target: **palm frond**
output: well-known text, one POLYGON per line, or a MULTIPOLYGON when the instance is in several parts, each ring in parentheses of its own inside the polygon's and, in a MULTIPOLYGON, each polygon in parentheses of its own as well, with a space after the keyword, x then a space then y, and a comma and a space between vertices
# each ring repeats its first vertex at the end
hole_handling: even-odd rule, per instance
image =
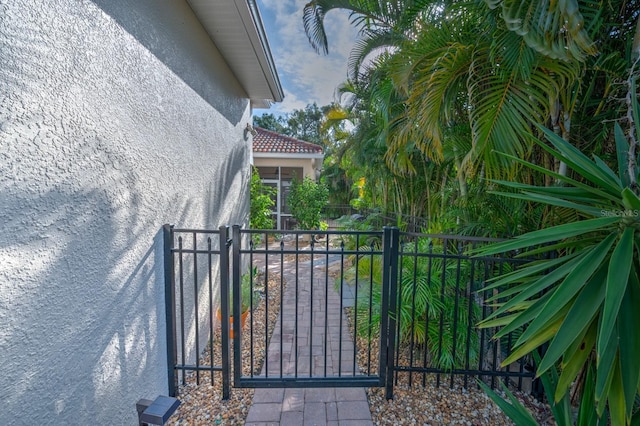
POLYGON ((502 15, 508 29, 522 36, 528 45, 543 54, 555 59, 568 60, 575 59, 583 61, 587 55, 594 55, 597 51, 593 41, 585 29, 585 22, 577 0, 544 1, 532 0, 527 1, 511 0, 487 0, 487 4, 492 8, 501 7, 502 15))

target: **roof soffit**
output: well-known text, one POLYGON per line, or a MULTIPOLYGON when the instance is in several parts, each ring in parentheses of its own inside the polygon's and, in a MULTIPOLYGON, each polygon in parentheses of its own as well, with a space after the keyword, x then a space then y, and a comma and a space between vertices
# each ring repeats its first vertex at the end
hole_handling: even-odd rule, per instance
POLYGON ((281 102, 284 96, 273 60, 260 15, 254 0, 188 0, 190 6, 244 88, 255 107, 268 107, 270 102, 281 102))

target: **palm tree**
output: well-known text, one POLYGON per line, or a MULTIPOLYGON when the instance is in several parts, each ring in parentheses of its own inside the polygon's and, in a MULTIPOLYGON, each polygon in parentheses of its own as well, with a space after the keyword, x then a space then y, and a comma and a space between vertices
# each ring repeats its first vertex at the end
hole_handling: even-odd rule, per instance
POLYGON ((401 212, 414 216, 434 217, 438 207, 432 195, 440 192, 441 182, 447 183, 448 179, 442 179, 441 173, 448 173, 449 168, 448 163, 439 166, 430 161, 416 148, 406 149, 391 157, 388 146, 389 134, 397 116, 404 110, 404 98, 394 89, 393 84, 383 64, 388 55, 382 54, 375 61, 377 66, 363 72, 358 82, 350 80, 339 89, 344 99, 344 107, 334 109, 327 116, 334 120, 349 120, 355 128, 340 147, 339 154, 349 166, 347 172, 353 182, 363 178, 366 184, 365 189, 374 206, 381 207, 386 211, 401 212))
MULTIPOLYGON (((627 1, 571 0, 559 2, 535 1, 485 0, 491 8, 499 11, 499 15, 509 31, 521 36, 526 45, 545 57, 564 63, 573 62, 578 64, 578 78, 563 78, 558 83, 559 91, 549 93, 549 119, 546 125, 565 140, 589 152, 612 153, 615 149, 613 142, 613 123, 623 112, 623 106, 616 98, 624 95, 625 89, 621 82, 625 80, 640 38, 640 5, 637 0, 627 1), (637 41, 635 49, 632 44, 634 33, 637 41)), ((564 174, 565 170, 561 168, 559 173, 564 174)), ((557 78, 557 74, 550 74, 553 78, 557 78)))
MULTIPOLYGON (((354 0, 350 1, 312 1, 305 6, 304 13, 305 30, 313 47, 319 52, 328 53, 328 42, 324 27, 325 15, 333 9, 339 8, 351 11, 352 22, 360 29, 360 37, 350 57, 349 70, 350 80, 342 87, 342 94, 349 94, 348 115, 341 118, 348 118, 357 125, 347 144, 343 146, 342 152, 351 152, 352 179, 358 180, 356 176, 365 178, 371 199, 388 210, 432 217, 438 210, 431 194, 441 194, 442 185, 447 185, 450 180, 441 175, 450 173, 454 169, 447 164, 437 167, 415 146, 406 145, 402 150, 391 151, 388 144, 394 127, 401 123, 398 119, 404 111, 406 96, 397 91, 385 63, 390 59, 390 53, 413 35, 417 17, 436 7, 429 1, 398 1, 386 2, 354 0), (366 68, 362 66, 364 59, 374 51, 376 55, 366 68), (384 157, 384 163, 379 162, 384 157)), ((447 205, 443 197, 442 205, 447 205)), ((464 178, 459 181, 464 185, 464 178)))
POLYGON ((410 141, 416 141, 426 155, 438 159, 445 141, 447 127, 468 123, 473 148, 465 153, 460 165, 473 171, 481 159, 485 167, 484 172, 490 176, 514 176, 513 163, 492 154, 494 150, 528 158, 531 152, 532 124, 545 124, 550 112, 549 94, 559 93, 578 78, 578 61, 555 61, 538 53, 513 32, 509 31, 499 17, 484 4, 477 3, 453 4, 450 9, 443 10, 441 15, 422 22, 415 39, 404 44, 395 54, 394 78, 399 88, 407 94, 406 126, 402 127, 392 140, 392 147, 398 151, 410 141))
MULTIPOLYGON (((414 165, 397 159, 410 158, 416 148, 430 160, 444 162, 448 146, 455 146, 455 128, 467 127, 472 148, 466 151, 458 150, 457 177, 505 176, 514 181, 531 181, 526 184, 510 183, 514 190, 525 188, 529 193, 516 197, 531 202, 545 201, 553 211, 567 209, 576 212, 569 224, 560 216, 557 229, 540 231, 492 249, 524 249, 535 243, 550 243, 565 256, 548 264, 568 262, 560 271, 562 283, 551 290, 547 265, 539 263, 500 282, 511 285, 499 300, 507 300, 493 319, 508 328, 534 321, 518 344, 516 358, 552 339, 541 373, 562 361, 563 369, 555 398, 561 398, 579 374, 589 375, 593 366, 596 380, 587 403, 601 416, 608 406, 615 424, 628 423, 638 403, 637 337, 628 328, 615 325, 637 323, 617 316, 619 310, 636 318, 638 295, 637 222, 628 218, 607 221, 598 216, 601 205, 636 211, 639 207, 637 177, 637 126, 640 107, 630 108, 637 100, 637 89, 618 84, 637 72, 636 61, 640 54, 640 6, 637 0, 592 1, 588 0, 537 1, 489 0, 485 3, 439 3, 429 10, 427 2, 342 1, 310 2, 317 12, 306 15, 307 35, 322 45, 322 22, 327 11, 338 6, 351 11, 353 23, 361 28, 361 52, 370 52, 375 41, 392 40, 388 58, 379 64, 393 84, 393 104, 377 105, 378 110, 391 112, 381 122, 366 122, 373 128, 382 123, 384 129, 387 164, 414 165), (518 174, 512 163, 526 164, 533 172, 547 171, 545 185, 538 185, 536 173, 518 174), (615 139, 611 120, 627 117, 626 133, 618 130, 615 139), (607 225, 606 234, 599 234, 589 228, 591 223, 607 225), (533 148, 532 139, 544 133, 548 141, 533 148), (561 229, 573 232, 555 246, 561 229), (393 6, 390 18, 383 16, 386 2, 393 6), (619 178, 605 163, 618 164, 619 178), (568 188, 547 188, 557 180, 568 188), (587 155, 596 152, 600 154, 591 165, 587 155), (581 302, 596 295, 599 299, 590 305, 581 302), (617 272, 621 266, 633 272, 626 276, 617 272), (544 293, 531 290, 534 279, 544 293), (596 218, 591 221, 582 220, 586 212, 596 218), (565 297, 566 288, 572 288, 571 297, 565 297), (585 316, 580 309, 594 308, 585 316), (401 10, 412 5, 411 13, 401 10), (592 256, 607 263, 592 261, 592 256), (506 153, 499 158, 494 151, 506 153)), ((363 83, 366 76, 380 75, 357 73, 359 85, 388 87, 388 77, 363 83)))
POLYGON ((411 27, 417 16, 421 13, 433 2, 422 0, 401 0, 389 1, 367 0, 313 0, 306 4, 303 11, 303 24, 310 43, 317 52, 327 54, 329 50, 328 38, 324 26, 324 20, 327 13, 334 9, 342 9, 350 12, 351 22, 359 31, 360 37, 355 46, 350 58, 349 68, 351 78, 357 80, 362 62, 368 55, 381 48, 387 48, 396 46, 406 38, 411 27))

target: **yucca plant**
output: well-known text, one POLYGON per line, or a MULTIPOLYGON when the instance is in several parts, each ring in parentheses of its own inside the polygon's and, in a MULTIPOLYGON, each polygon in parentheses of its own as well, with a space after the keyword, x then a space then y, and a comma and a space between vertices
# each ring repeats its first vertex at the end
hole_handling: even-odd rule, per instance
MULTIPOLYGON (((559 376, 557 367, 552 367, 540 377, 555 422, 559 426, 569 426, 573 425, 586 426, 604 426, 608 424, 608 417, 598 419, 592 405, 589 410, 583 407, 574 416, 570 395, 566 394, 558 401, 554 401, 554 394, 559 376)), ((515 424, 519 426, 540 426, 537 421, 520 401, 512 394, 504 383, 500 382, 503 391, 507 398, 505 399, 483 382, 478 379, 478 384, 515 424)), ((589 368, 584 381, 585 391, 587 395, 592 395, 594 384, 593 368, 589 368)), ((540 357, 534 352, 535 361, 540 362, 540 357)))
MULTIPOLYGON (((502 185, 519 190, 519 194, 507 193, 503 195, 575 211, 580 220, 528 233, 482 250, 483 255, 519 250, 521 256, 536 255, 547 252, 559 253, 557 257, 533 262, 491 283, 486 289, 500 289, 499 294, 491 299, 495 302, 495 311, 479 326, 484 327, 503 326, 496 339, 526 324, 526 329, 515 343, 512 353, 502 364, 508 364, 548 344, 536 372, 540 377, 558 366, 560 371, 552 398, 556 403, 564 398, 578 379, 577 388, 585 410, 594 408, 600 418, 607 412, 613 425, 630 424, 637 406, 637 396, 640 391, 640 337, 637 329, 640 324, 640 200, 638 188, 638 159, 635 154, 639 107, 635 95, 630 98, 629 140, 619 124, 615 125, 618 168, 616 173, 596 155, 591 159, 552 132, 542 128, 552 147, 539 141, 539 145, 581 177, 577 179, 555 173, 513 156, 506 157, 525 166, 551 176, 559 182, 560 186, 544 187, 501 181, 502 185), (585 380, 593 369, 593 391, 585 380)), ((630 78, 630 93, 637 94, 634 80, 630 78)))

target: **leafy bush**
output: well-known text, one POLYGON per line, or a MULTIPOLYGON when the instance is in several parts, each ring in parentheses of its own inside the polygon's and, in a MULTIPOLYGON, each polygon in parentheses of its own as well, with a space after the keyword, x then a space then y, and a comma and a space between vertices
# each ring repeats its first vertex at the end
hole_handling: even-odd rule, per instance
POLYGON ((277 192, 276 189, 263 184, 259 176, 257 169, 253 168, 252 171, 250 186, 250 228, 255 229, 272 229, 274 226, 272 212, 275 202, 273 198, 277 192))
POLYGON ((318 183, 306 176, 302 181, 294 180, 288 197, 288 203, 292 214, 297 221, 299 229, 307 230, 320 229, 321 210, 327 205, 329 192, 327 186, 321 183, 318 183))
MULTIPOLYGON (((338 225, 339 229, 351 231, 379 231, 382 227, 377 225, 379 214, 375 213, 364 217, 358 214, 348 216, 346 215, 341 217, 336 221, 338 225)), ((363 240, 357 238, 355 234, 342 234, 341 239, 346 250, 351 250, 356 249, 358 245, 363 245, 380 247, 382 243, 381 237, 372 235, 367 235, 363 240)))

